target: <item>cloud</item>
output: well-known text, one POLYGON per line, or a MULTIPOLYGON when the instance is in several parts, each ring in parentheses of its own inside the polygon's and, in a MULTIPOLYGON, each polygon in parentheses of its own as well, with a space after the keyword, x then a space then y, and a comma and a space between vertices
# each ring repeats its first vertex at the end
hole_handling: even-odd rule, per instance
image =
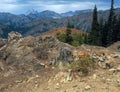
POLYGON ((71 10, 73 11, 76 10, 80 10, 92 8, 94 5, 94 3, 88 2, 84 2, 84 4, 81 2, 73 2, 75 3, 63 4, 52 4, 48 6, 43 6, 45 11, 47 9, 53 10, 60 13, 68 11, 72 11, 71 10))
MULTIPOLYGON (((0 0, 0 12, 9 12, 17 14, 24 13, 25 13, 29 10, 33 9, 38 11, 49 10, 50 10, 61 13, 64 12, 69 11, 88 9, 93 9, 93 8, 95 4, 97 5, 99 9, 108 9, 110 6, 110 1, 112 0, 0 0)), ((117 0, 116 0, 117 2, 119 1, 117 0)), ((116 6, 118 5, 117 3, 116 6)))
POLYGON ((0 3, 1 4, 8 4, 17 3, 17 0, 1 0, 0 3))

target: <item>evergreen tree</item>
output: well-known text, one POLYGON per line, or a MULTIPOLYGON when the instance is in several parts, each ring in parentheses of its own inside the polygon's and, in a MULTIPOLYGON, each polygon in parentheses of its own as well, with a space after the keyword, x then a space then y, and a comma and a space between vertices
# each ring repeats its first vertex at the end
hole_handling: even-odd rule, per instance
POLYGON ((68 23, 68 24, 66 32, 66 37, 65 42, 69 44, 72 44, 73 39, 71 35, 71 26, 69 22, 68 23))
POLYGON ((102 46, 106 47, 107 45, 107 41, 108 29, 108 25, 106 21, 103 26, 102 35, 102 40, 101 38, 102 42, 102 46))
POLYGON ((98 20, 97 9, 96 5, 95 5, 93 13, 93 17, 92 26, 91 30, 93 30, 97 29, 98 25, 98 20))
POLYGON ((114 0, 111 0, 111 6, 110 13, 108 19, 108 23, 107 28, 108 28, 107 41, 107 45, 109 45, 113 43, 114 41, 114 34, 113 36, 114 28, 115 17, 114 10, 114 0))
POLYGON ((120 41, 120 15, 119 15, 116 27, 115 27, 117 31, 116 32, 117 36, 115 37, 117 37, 117 41, 120 41))
POLYGON ((84 37, 84 43, 87 44, 88 44, 88 34, 85 34, 84 37))
POLYGON ((104 27, 103 17, 100 18, 99 29, 99 35, 98 40, 99 38, 99 44, 100 46, 104 46, 104 29, 103 31, 104 27))
POLYGON ((117 41, 118 40, 117 37, 119 31, 117 30, 119 30, 118 25, 117 17, 115 15, 113 19, 114 20, 113 23, 113 42, 112 43, 117 41))
POLYGON ((74 28, 74 25, 70 24, 70 22, 68 22, 67 28, 74 28))
POLYGON ((96 5, 95 5, 93 13, 93 18, 91 30, 89 34, 89 44, 95 45, 99 45, 99 26, 98 22, 97 9, 96 5))

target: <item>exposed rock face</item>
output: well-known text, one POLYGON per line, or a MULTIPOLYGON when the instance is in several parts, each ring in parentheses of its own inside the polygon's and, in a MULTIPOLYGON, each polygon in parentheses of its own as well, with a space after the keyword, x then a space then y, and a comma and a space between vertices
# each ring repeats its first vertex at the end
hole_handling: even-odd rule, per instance
POLYGON ((74 60, 72 58, 72 52, 65 44, 60 42, 55 38, 51 36, 46 35, 42 36, 30 37, 32 36, 25 37, 23 38, 21 34, 16 32, 10 32, 8 35, 8 41, 6 43, 1 41, 1 46, 0 55, 1 59, 3 59, 6 64, 11 66, 11 65, 17 68, 21 68, 27 71, 35 71, 43 66, 44 67, 46 63, 47 65, 51 62, 49 61, 60 61, 65 62, 74 60))
POLYGON ((15 39, 20 39, 22 36, 20 33, 12 31, 12 33, 11 31, 8 35, 8 41, 15 39))
POLYGON ((36 62, 38 66, 38 62, 40 64, 41 62, 49 64, 50 62, 48 61, 59 61, 66 62, 77 61, 80 59, 78 58, 84 57, 82 58, 88 57, 92 58, 95 62, 98 62, 100 66, 105 66, 105 64, 110 65, 111 67, 111 62, 115 61, 114 60, 115 55, 120 56, 116 54, 114 54, 114 56, 109 55, 105 54, 109 52, 106 48, 100 47, 95 46, 83 45, 77 48, 70 47, 68 44, 63 44, 65 43, 60 42, 54 37, 46 35, 33 37, 30 36, 26 37, 23 38, 21 34, 16 32, 10 32, 8 35, 8 41, 6 40, 1 39, 0 44, 0 55, 1 59, 4 59, 7 65, 8 64, 18 66, 23 66, 23 67, 28 64, 29 63, 33 66, 32 64, 36 62), (104 52, 104 56, 103 54, 104 52), (26 63, 27 61, 27 64, 26 63))
POLYGON ((71 52, 70 48, 66 47, 61 47, 60 49, 59 47, 57 59, 59 61, 73 61, 72 50, 71 52))
MULTIPOLYGON (((95 46, 83 45, 79 47, 76 48, 64 43, 60 42, 54 37, 46 35, 33 37, 29 36, 23 38, 20 33, 12 32, 11 31, 7 40, 1 39, 0 40, 0 88, 0 92, 15 92, 17 91, 10 91, 9 89, 14 88, 22 89, 17 92, 19 92, 29 91, 34 92, 45 92, 43 91, 32 91, 27 89, 32 88, 36 88, 41 86, 42 90, 43 88, 41 84, 47 83, 47 88, 45 89, 49 90, 46 92, 53 92, 53 85, 50 84, 56 84, 54 89, 56 89, 54 92, 59 89, 63 89, 60 86, 65 84, 65 86, 70 83, 73 85, 70 87, 73 87, 71 91, 67 90, 69 92, 73 92, 75 91, 73 88, 81 87, 77 90, 84 89, 86 91, 94 92, 93 88, 98 84, 98 81, 103 84, 107 83, 108 82, 114 82, 115 88, 117 83, 119 85, 120 81, 115 82, 116 79, 119 79, 120 71, 119 61, 120 59, 120 53, 118 52, 114 52, 106 48, 102 47, 95 46), (80 80, 82 78, 80 78, 81 72, 77 70, 77 72, 73 69, 68 69, 68 63, 79 63, 81 58, 86 58, 85 60, 91 58, 95 63, 100 70, 94 72, 95 74, 91 77, 92 76, 85 77, 85 80, 80 80), (77 82, 79 84, 74 84, 75 82, 71 82, 75 80, 73 79, 79 79, 77 82), (54 64, 59 65, 57 67, 53 66, 54 64), (96 84, 95 84, 93 82, 93 80, 96 80, 96 84), (29 85, 30 83, 30 87, 27 88, 26 85, 29 85), (67 67, 65 66, 65 62, 67 62, 67 67), (32 81, 34 86, 35 87, 31 86, 32 81), (56 64, 57 61, 60 64, 56 64), (4 89, 8 88, 8 91, 4 89), (84 81, 88 80, 91 82, 84 81), (94 85, 93 87, 91 84, 94 84, 94 85), (100 71, 103 70, 100 74, 100 71), (114 77, 114 80, 111 79, 114 77), (52 91, 49 91, 50 88, 52 91), (45 82, 43 82, 44 78, 45 82), (40 83, 38 82, 42 80, 40 83), (52 78, 49 77, 52 76, 52 78), (88 84, 85 83, 87 82, 88 84), (82 85, 85 84, 87 85, 82 85)), ((97 88, 101 87, 99 86, 99 84, 97 88)), ((88 67, 87 65, 84 66, 88 67)), ((111 87, 113 86, 112 84, 111 87)), ((114 91, 117 92, 119 91, 114 91)))
POLYGON ((100 66, 110 65, 111 67, 111 62, 113 62, 113 56, 107 55, 108 54, 103 55, 103 52, 107 51, 105 52, 108 53, 108 50, 105 49, 105 48, 94 46, 93 47, 88 45, 83 45, 77 48, 74 48, 68 45, 58 41, 57 39, 51 36, 46 35, 33 37, 30 36, 26 37, 23 38, 21 34, 16 32, 10 32, 8 35, 8 41, 6 40, 1 39, 0 44, 0 55, 1 59, 5 60, 6 64, 8 64, 21 67, 21 66, 25 68, 25 69, 32 70, 32 68, 36 67, 36 65, 38 66, 42 66, 39 64, 44 63, 41 65, 48 64, 52 61, 60 61, 65 62, 78 61, 81 57, 83 58, 88 57, 92 58, 95 62, 98 62, 100 66), (30 64, 30 66, 27 65, 30 64))

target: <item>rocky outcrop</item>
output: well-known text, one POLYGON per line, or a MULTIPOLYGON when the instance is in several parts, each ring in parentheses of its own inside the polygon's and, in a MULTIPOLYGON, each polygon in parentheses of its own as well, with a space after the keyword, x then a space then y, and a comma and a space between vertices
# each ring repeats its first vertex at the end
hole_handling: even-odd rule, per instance
POLYGON ((40 64, 43 63, 42 65, 46 64, 48 65, 52 62, 57 62, 59 61, 64 62, 68 62, 77 61, 81 58, 85 58, 88 57, 92 59, 100 65, 100 66, 105 67, 106 65, 110 67, 111 67, 114 60, 115 55, 117 55, 119 57, 117 54, 111 54, 106 48, 95 46, 83 45, 79 47, 75 48, 64 43, 60 42, 54 37, 47 35, 32 37, 31 36, 25 37, 23 38, 21 34, 16 32, 10 32, 8 35, 8 40, 5 40, 1 39, 0 46, 0 55, 1 59, 5 60, 6 64, 8 64, 21 67, 21 66, 25 68, 25 69, 29 69, 29 67, 25 67, 29 64, 31 65, 33 69, 36 65, 41 66, 40 64), (106 54, 109 52, 110 54, 106 54))
POLYGON ((51 62, 56 61, 54 62, 59 61, 65 62, 72 61, 73 59, 72 54, 72 50, 65 44, 60 42, 54 37, 46 35, 33 37, 30 36, 26 37, 23 38, 21 34, 16 32, 11 32, 8 34, 8 38, 6 43, 2 42, 0 43, 4 45, 1 45, 0 55, 1 59, 3 59, 6 64, 11 66, 11 65, 17 68, 24 69, 24 71, 36 71, 37 69, 45 67, 45 65, 49 65, 51 62))
POLYGON ((72 52, 70 49, 71 48, 66 47, 63 47, 59 48, 57 57, 57 61, 67 61, 65 62, 69 61, 67 62, 73 61, 73 57, 72 52))
MULTIPOLYGON (((47 92, 51 92, 54 90, 50 91, 48 90, 53 87, 52 82, 54 85, 56 90, 60 89, 61 85, 66 84, 64 85, 71 83, 72 85, 72 91, 67 90, 69 91, 67 92, 74 92, 74 88, 75 88, 79 87, 80 82, 81 84, 79 89, 80 91, 82 85, 83 87, 82 87, 85 91, 89 91, 92 90, 91 92, 93 92, 93 89, 98 83, 98 81, 101 83, 105 83, 114 81, 115 82, 112 78, 113 76, 115 80, 119 77, 120 73, 120 68, 119 64, 120 57, 120 53, 109 49, 107 48, 97 46, 81 45, 82 46, 76 48, 64 43, 58 41, 55 37, 47 35, 43 35, 37 36, 31 37, 33 36, 23 37, 20 33, 14 32, 10 32, 9 35, 8 39, 0 39, 0 88, 0 92, 17 92, 15 91, 10 91, 9 89, 14 88, 22 89, 23 90, 19 90, 22 92, 26 91, 28 88, 35 88, 39 87, 44 88, 41 85, 45 83, 51 87, 46 87, 47 92), (94 74, 95 73, 92 77, 90 76, 85 77, 85 80, 79 77, 81 76, 83 72, 91 72, 89 73, 91 76, 94 70, 94 74), (95 86, 88 84, 93 82, 93 80, 97 80, 95 86), (71 82, 75 80, 73 79, 77 79, 78 84, 73 84, 77 82, 71 82), (87 82, 89 83, 83 86, 86 83, 86 80, 90 80, 92 82, 87 82), (93 68, 91 67, 93 67, 93 63, 98 66, 93 68), (27 88, 26 85, 29 85, 30 83, 30 87, 27 88), (85 68, 84 68, 80 65, 83 64, 85 68), (35 86, 31 87, 31 83, 35 86), (83 61, 86 63, 79 63, 83 61), (109 75, 112 76, 110 79, 109 75), (101 69, 103 71, 100 73, 101 69), (46 81, 44 82, 43 82, 44 79, 46 81), (24 89, 24 85, 26 89, 24 89), (8 89, 8 91, 4 90, 8 89), (97 71, 95 70, 100 69, 97 71)), ((37 91, 40 92, 45 92, 43 91, 37 91)), ((114 83, 115 85, 118 83, 114 83)), ((30 91, 33 92, 35 91, 30 91)), ((119 91, 114 91, 117 92, 119 91)))
POLYGON ((10 41, 14 39, 17 39, 15 40, 22 38, 22 35, 20 33, 12 31, 12 33, 11 31, 8 35, 8 41, 10 41))

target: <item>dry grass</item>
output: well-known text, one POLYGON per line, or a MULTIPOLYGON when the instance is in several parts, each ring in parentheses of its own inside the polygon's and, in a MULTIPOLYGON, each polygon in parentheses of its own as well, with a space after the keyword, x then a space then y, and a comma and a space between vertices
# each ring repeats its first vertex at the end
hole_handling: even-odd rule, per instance
MULTIPOLYGON (((58 32, 63 33, 65 33, 67 28, 65 27, 58 27, 60 28, 55 28, 50 31, 46 32, 40 35, 49 35, 56 36, 56 35, 58 32)), ((86 33, 80 30, 74 29, 73 27, 72 32, 72 34, 81 34, 86 33)))

